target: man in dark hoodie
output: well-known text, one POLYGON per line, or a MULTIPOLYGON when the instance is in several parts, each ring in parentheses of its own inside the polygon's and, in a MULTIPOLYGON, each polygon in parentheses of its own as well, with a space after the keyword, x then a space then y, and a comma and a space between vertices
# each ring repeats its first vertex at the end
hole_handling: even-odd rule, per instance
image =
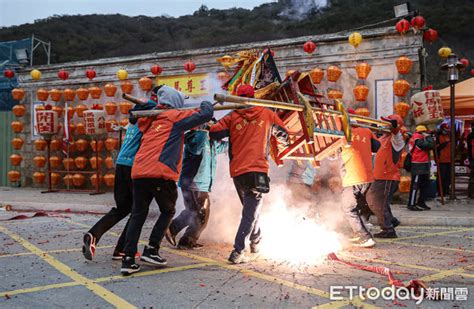
MULTIPOLYGON (((221 139, 225 137, 229 137, 230 174, 233 180, 243 208, 241 220, 234 243, 234 249, 229 257, 228 261, 235 264, 244 263, 248 261, 244 254, 246 239, 250 238, 250 247, 251 253, 257 253, 259 243, 261 239, 261 233, 258 223, 260 211, 262 204, 262 194, 269 192, 268 164, 267 153, 268 140, 270 133, 282 144, 288 144, 288 136, 287 131, 281 119, 269 109, 256 106, 234 111, 224 117, 215 125, 210 128, 210 137, 214 139, 221 139)), ((237 90, 237 96, 254 98, 254 88, 248 85, 240 85, 237 90)))
POLYGON ((143 118, 138 120, 138 127, 143 134, 141 145, 136 156, 132 170, 133 192, 133 204, 132 213, 126 235, 125 248, 121 271, 124 276, 140 271, 140 266, 134 262, 141 231, 147 217, 151 201, 155 198, 161 213, 151 233, 148 244, 144 249, 141 260, 154 265, 163 266, 167 264, 167 260, 159 255, 159 249, 166 230, 167 230, 175 213, 175 206, 177 198, 177 191, 176 182, 181 171, 184 132, 209 121, 213 115, 213 105, 206 101, 202 102, 200 108, 192 110, 177 110, 184 106, 184 95, 170 87, 164 86, 159 89, 157 94, 160 108, 164 111, 155 117, 143 118))

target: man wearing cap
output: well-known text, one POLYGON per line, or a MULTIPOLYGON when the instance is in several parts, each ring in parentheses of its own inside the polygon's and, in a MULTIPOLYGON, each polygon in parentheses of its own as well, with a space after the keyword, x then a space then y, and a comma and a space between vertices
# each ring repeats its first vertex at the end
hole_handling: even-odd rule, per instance
POLYGON ((370 208, 377 218, 381 231, 373 235, 377 238, 398 238, 394 228, 400 223, 397 219, 393 217, 390 207, 393 195, 396 191, 398 187, 400 179, 400 162, 401 154, 405 146, 405 142, 401 130, 403 126, 403 119, 398 115, 391 115, 387 117, 382 117, 382 120, 390 122, 392 126, 391 134, 387 134, 380 137, 379 141, 381 145, 375 156, 374 175, 374 181, 368 191, 367 196, 367 201, 370 208))
POLYGON ((141 260, 154 265, 163 266, 167 264, 166 259, 160 256, 159 249, 163 238, 175 213, 175 208, 177 197, 177 191, 176 182, 181 171, 183 146, 184 146, 184 132, 209 121, 213 115, 213 105, 206 101, 202 102, 200 108, 189 110, 178 110, 184 106, 184 95, 169 86, 162 86, 157 93, 159 105, 164 111, 155 117, 140 118, 137 123, 139 129, 143 134, 140 147, 136 155, 132 170, 133 194, 133 203, 132 212, 126 235, 124 253, 121 272, 124 276, 140 271, 140 266, 135 263, 135 255, 142 228, 147 217, 151 201, 155 199, 160 210, 160 215, 151 232, 148 245, 144 248, 141 260))
POLYGON ((209 219, 210 211, 210 199, 209 195, 216 175, 217 154, 226 152, 228 148, 228 142, 224 141, 209 140, 209 127, 216 123, 215 118, 210 122, 190 131, 185 134, 185 144, 183 160, 183 166, 178 183, 181 188, 185 208, 172 222, 165 235, 166 239, 173 245, 181 249, 193 249, 203 247, 196 242, 205 228, 209 219), (177 244, 175 239, 177 234, 186 227, 186 231, 177 244))
POLYGON ((451 182, 451 157, 450 128, 447 123, 442 123, 437 133, 436 148, 438 155, 438 162, 440 170, 440 174, 442 187, 442 191, 444 195, 448 194, 451 182))
MULTIPOLYGON (((268 193, 270 189, 268 174, 269 166, 268 162, 269 138, 271 134, 284 148, 288 143, 288 136, 287 131, 281 119, 272 110, 259 106, 255 106, 231 112, 210 128, 210 137, 214 139, 221 139, 229 136, 230 174, 233 179, 236 189, 243 207, 241 220, 234 243, 234 248, 229 257, 229 262, 236 264, 248 262, 244 254, 246 240, 250 238, 250 253, 257 253, 261 235, 260 227, 258 223, 260 211, 262 204, 263 193, 268 193)), ((249 85, 240 85, 237 89, 237 96, 254 98, 254 88, 249 85)))
POLYGON ((430 135, 426 126, 422 125, 418 125, 413 135, 410 139, 408 144, 410 153, 412 158, 411 161, 411 182, 409 198, 407 208, 412 211, 430 210, 430 207, 427 206, 425 202, 426 198, 426 191, 428 190, 430 183, 430 167, 431 165, 429 151, 435 148, 435 144, 433 139, 430 135), (418 200, 417 197, 418 192, 419 193, 418 200))

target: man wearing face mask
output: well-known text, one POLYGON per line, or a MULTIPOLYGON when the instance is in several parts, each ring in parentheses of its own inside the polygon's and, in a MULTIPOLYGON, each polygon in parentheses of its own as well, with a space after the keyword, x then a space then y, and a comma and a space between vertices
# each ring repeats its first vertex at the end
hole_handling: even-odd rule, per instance
POLYGON ((451 157, 450 128, 447 123, 442 123, 437 134, 436 149, 438 153, 438 163, 440 168, 440 172, 442 187, 443 194, 448 194, 451 182, 451 157))

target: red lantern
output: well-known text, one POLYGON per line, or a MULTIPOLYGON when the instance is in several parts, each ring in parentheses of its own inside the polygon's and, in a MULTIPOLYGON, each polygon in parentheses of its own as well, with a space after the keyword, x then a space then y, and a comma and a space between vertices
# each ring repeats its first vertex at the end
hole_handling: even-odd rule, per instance
POLYGON ((305 52, 310 54, 314 52, 316 49, 316 45, 315 43, 311 41, 307 41, 303 46, 303 48, 305 52))
POLYGON ((467 68, 469 65, 469 60, 465 58, 461 58, 463 59, 460 59, 460 61, 464 66, 464 68, 467 68))
POLYGON ((64 70, 60 70, 58 73, 58 77, 63 80, 67 80, 69 78, 69 74, 68 72, 64 70))
POLYGON ((429 28, 424 32, 423 37, 424 40, 431 43, 432 42, 436 41, 438 37, 438 32, 436 30, 429 28))
POLYGON ((415 16, 411 21, 411 26, 417 29, 421 29, 425 26, 426 22, 424 18, 425 17, 419 16, 415 16))
POLYGON ((187 72, 191 73, 195 70, 196 66, 194 62, 190 61, 189 61, 184 64, 184 68, 187 72))
POLYGON ((96 71, 92 69, 88 69, 87 71, 86 69, 86 77, 90 80, 94 79, 96 76, 96 71))
POLYGON ((151 73, 155 75, 159 75, 161 74, 163 70, 161 66, 157 65, 153 65, 150 69, 151 73))
POLYGON ((471 72, 471 76, 473 76, 474 78, 474 69, 472 69, 471 72))
POLYGON ((398 22, 397 22, 396 26, 396 30, 401 34, 405 34, 410 28, 410 24, 407 20, 403 19, 398 22))
POLYGON ((8 69, 4 71, 4 77, 9 79, 13 78, 15 74, 13 70, 8 69))

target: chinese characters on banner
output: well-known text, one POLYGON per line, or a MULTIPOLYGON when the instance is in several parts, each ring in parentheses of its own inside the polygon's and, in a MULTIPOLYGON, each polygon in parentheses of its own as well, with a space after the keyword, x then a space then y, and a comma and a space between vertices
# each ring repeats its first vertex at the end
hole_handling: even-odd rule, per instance
POLYGON ((105 133, 106 126, 105 125, 105 113, 101 110, 89 110, 83 112, 83 115, 85 127, 85 133, 88 134, 101 134, 105 133))
POLYGON ((383 79, 381 80, 376 80, 375 83, 376 94, 375 99, 375 104, 376 118, 383 116, 388 116, 393 114, 394 97, 393 88, 393 80, 391 79, 387 80, 383 79))
POLYGON ((191 74, 187 75, 163 76, 157 77, 156 81, 156 85, 166 85, 175 89, 179 91, 188 96, 200 96, 209 94, 210 90, 209 75, 207 74, 191 74))
POLYGON ((423 124, 433 124, 442 121, 444 116, 441 101, 441 97, 439 91, 429 90, 415 94, 411 99, 412 111, 415 121, 416 125, 423 124))
POLYGON ((53 134, 57 133, 58 129, 58 116, 56 112, 51 110, 39 110, 41 111, 36 111, 36 130, 38 134, 53 134))

